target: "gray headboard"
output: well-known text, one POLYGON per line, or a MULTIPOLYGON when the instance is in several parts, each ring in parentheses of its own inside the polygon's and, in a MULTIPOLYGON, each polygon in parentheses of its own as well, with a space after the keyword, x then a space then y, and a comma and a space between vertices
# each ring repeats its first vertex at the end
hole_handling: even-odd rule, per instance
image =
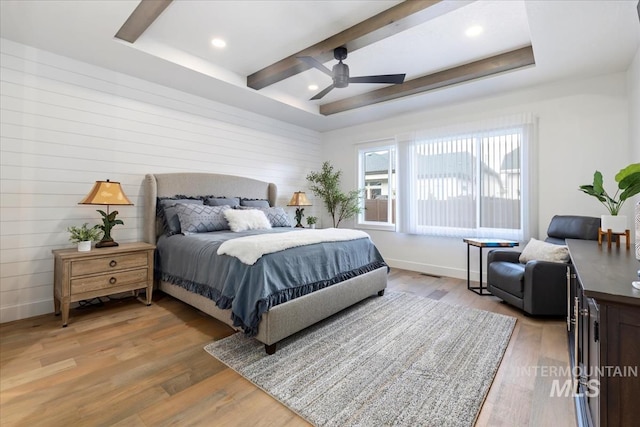
POLYGON ((145 242, 156 244, 159 228, 156 224, 156 203, 158 197, 172 197, 176 195, 198 196, 211 195, 216 196, 237 197, 259 199, 268 199, 271 206, 275 206, 277 195, 277 188, 275 184, 238 176, 204 173, 169 173, 165 174, 147 174, 144 183, 144 226, 143 237, 145 242))

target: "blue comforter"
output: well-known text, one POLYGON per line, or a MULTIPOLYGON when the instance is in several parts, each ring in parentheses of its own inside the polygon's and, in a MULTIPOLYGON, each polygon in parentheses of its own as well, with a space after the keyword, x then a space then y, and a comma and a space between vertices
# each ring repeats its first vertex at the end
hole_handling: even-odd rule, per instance
POLYGON ((256 336, 261 316, 273 306, 387 265, 369 238, 346 241, 321 243, 288 249, 263 256, 253 265, 246 265, 236 258, 228 255, 217 255, 217 249, 225 240, 254 234, 288 232, 292 228, 275 228, 270 230, 256 230, 241 232, 221 231, 189 235, 161 236, 157 242, 156 273, 164 280, 211 299, 222 309, 230 309, 234 326, 241 327, 248 336, 256 336))

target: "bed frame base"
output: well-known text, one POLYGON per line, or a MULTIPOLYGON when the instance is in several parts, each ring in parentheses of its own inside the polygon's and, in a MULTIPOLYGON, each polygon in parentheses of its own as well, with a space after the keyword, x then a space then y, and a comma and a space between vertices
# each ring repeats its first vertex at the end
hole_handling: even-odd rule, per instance
MULTIPOLYGON (((334 314, 360 301, 376 294, 382 297, 387 284, 387 267, 382 267, 372 271, 273 307, 267 312, 263 314, 256 339, 264 344, 267 354, 273 354, 276 349, 275 344, 285 338, 334 314)), ((237 330, 232 323, 230 310, 223 310, 216 306, 214 301, 189 291, 179 286, 164 281, 159 284, 160 290, 190 305, 219 320, 237 330)))

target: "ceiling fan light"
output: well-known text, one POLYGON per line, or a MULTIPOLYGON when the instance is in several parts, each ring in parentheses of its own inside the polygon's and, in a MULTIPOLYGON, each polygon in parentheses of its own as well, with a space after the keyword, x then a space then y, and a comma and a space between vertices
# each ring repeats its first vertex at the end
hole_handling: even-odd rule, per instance
POLYGON ((335 87, 340 88, 344 88, 348 86, 349 82, 349 67, 341 61, 339 63, 334 65, 332 70, 333 72, 333 78, 335 87))

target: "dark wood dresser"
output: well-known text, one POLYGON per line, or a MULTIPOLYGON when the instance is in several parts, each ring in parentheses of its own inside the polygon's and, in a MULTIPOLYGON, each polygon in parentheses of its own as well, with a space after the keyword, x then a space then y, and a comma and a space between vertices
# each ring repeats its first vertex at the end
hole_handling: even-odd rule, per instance
POLYGON ((576 401, 578 425, 607 427, 640 425, 640 291, 632 287, 632 281, 637 281, 640 262, 635 259, 634 251, 614 247, 610 249, 593 241, 567 239, 573 265, 568 273, 569 307, 568 325, 572 370, 576 378, 576 401))

